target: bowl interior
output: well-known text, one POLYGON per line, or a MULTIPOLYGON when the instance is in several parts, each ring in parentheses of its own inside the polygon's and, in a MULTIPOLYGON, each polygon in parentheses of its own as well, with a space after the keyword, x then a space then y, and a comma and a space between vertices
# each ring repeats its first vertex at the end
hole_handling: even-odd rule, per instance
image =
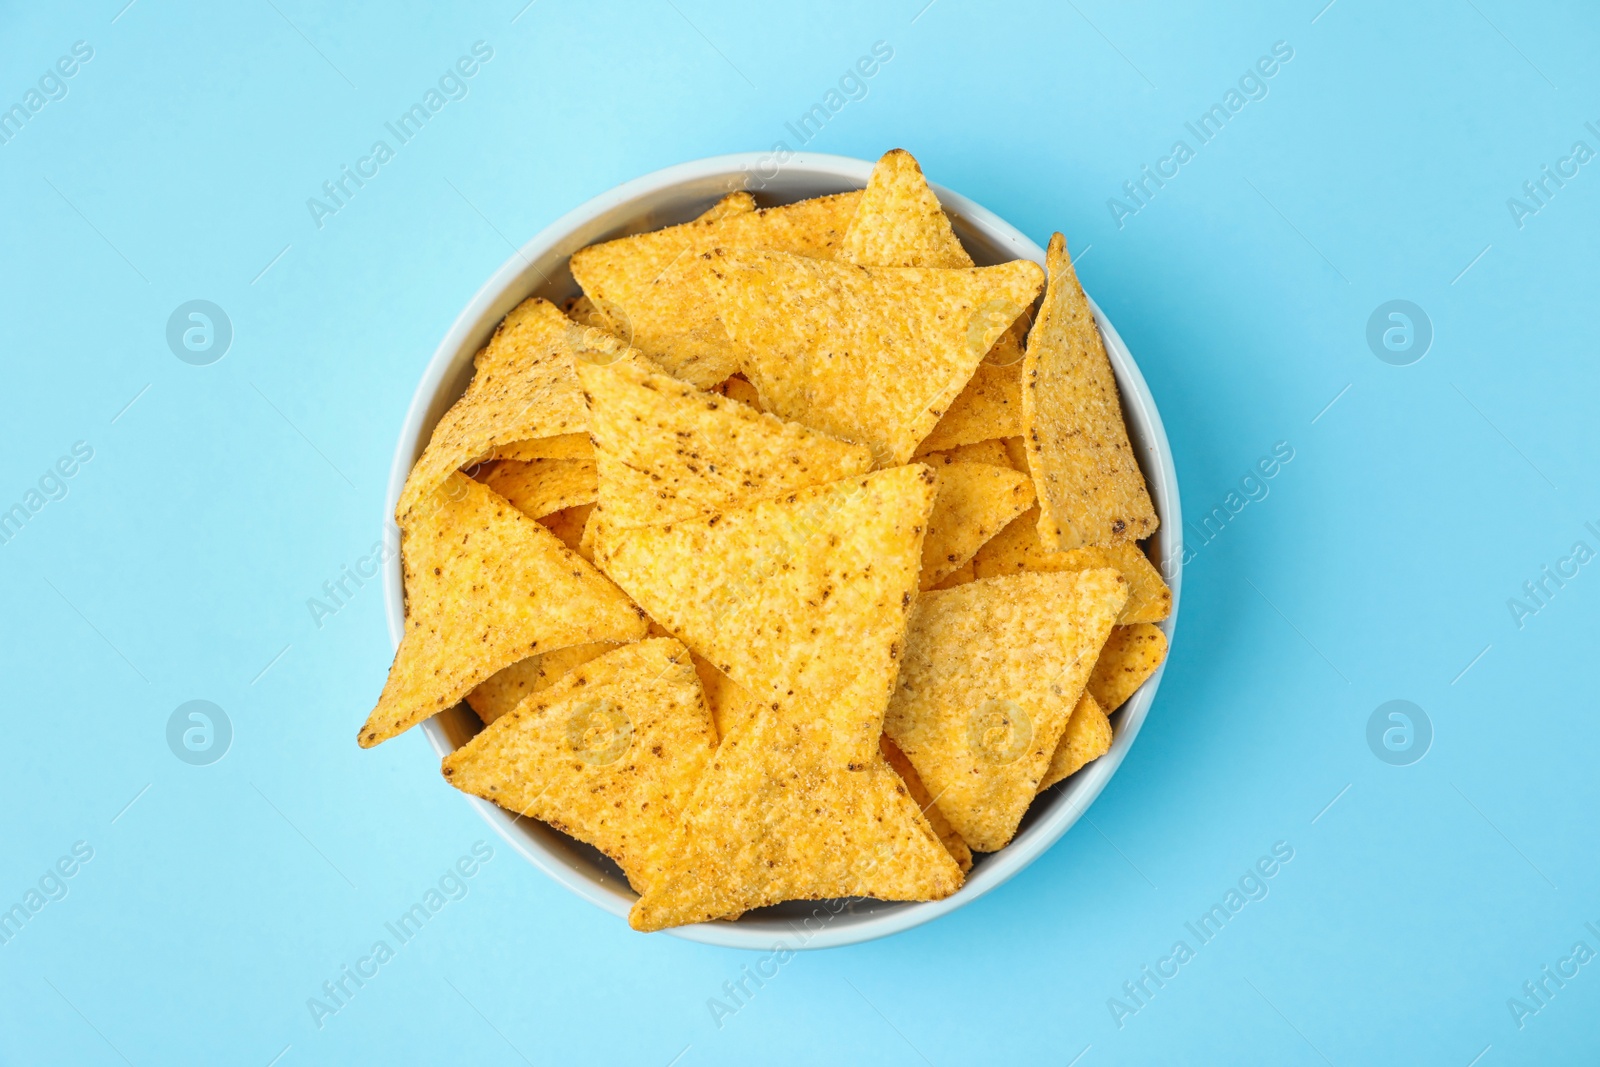
MULTIPOLYGON (((626 183, 571 212, 529 242, 480 290, 442 342, 417 389, 394 458, 386 507, 391 517, 406 475, 442 414, 465 390, 472 374, 472 359, 508 311, 531 295, 560 303, 581 292, 566 265, 571 253, 591 243, 689 221, 729 191, 749 188, 763 207, 864 187, 873 164, 843 157, 796 156, 769 180, 757 174, 758 154, 720 157, 682 165, 626 183)), ((865 900, 791 902, 749 912, 736 921, 719 921, 671 930, 678 937, 734 947, 769 949, 780 940, 792 948, 849 944, 908 928, 961 906, 1016 874, 1065 832, 1099 793, 1133 742, 1161 678, 1160 670, 1112 717, 1116 734, 1111 752, 1047 792, 1032 805, 1012 843, 998 853, 978 854, 963 889, 941 902, 901 903, 865 900)), ((1173 591, 1173 613, 1161 626, 1172 636, 1180 592, 1181 520, 1173 462, 1153 399, 1121 339, 1095 307, 1121 393, 1131 441, 1143 467, 1161 523, 1151 549, 1173 591)), ((636 897, 617 866, 599 851, 533 820, 520 818, 475 797, 467 798, 504 839, 549 876, 615 915, 625 916, 636 897)), ((1007 223, 960 195, 935 186, 960 238, 979 266, 1025 257, 1044 264, 1044 250, 1007 223)), ((464 703, 427 721, 424 730, 441 757, 465 743, 483 726, 464 703)), ((391 638, 397 646, 405 628, 399 558, 389 561, 384 577, 391 638)))

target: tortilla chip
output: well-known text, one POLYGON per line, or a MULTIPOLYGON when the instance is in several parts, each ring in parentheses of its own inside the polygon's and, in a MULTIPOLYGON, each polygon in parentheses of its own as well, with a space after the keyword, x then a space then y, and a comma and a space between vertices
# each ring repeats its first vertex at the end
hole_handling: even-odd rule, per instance
POLYGON ((666 851, 666 865, 632 909, 629 920, 634 929, 649 931, 728 916, 786 900, 810 900, 860 896, 889 900, 930 900, 948 896, 960 886, 963 874, 900 779, 876 747, 847 765, 828 724, 775 713, 752 716, 737 724, 722 741, 684 816, 685 834, 666 851))
POLYGON ((746 191, 741 190, 726 194, 693 221, 698 222, 713 222, 723 218, 756 211, 756 206, 753 195, 746 191))
POLYGON ((1029 478, 1008 468, 982 463, 958 462, 942 456, 929 463, 938 474, 937 493, 923 546, 920 588, 929 589, 970 560, 975 552, 987 541, 1033 504, 1033 487, 1029 478))
POLYGON ((579 325, 608 330, 611 324, 587 296, 580 295, 570 300, 565 307, 565 314, 579 325))
POLYGON ((985 356, 984 364, 995 367, 1005 367, 1020 366, 1025 357, 1025 345, 1027 334, 1032 325, 1033 317, 1030 309, 1025 309, 1015 319, 1005 333, 998 339, 985 356))
POLYGON ((1038 788, 1041 792, 1074 773, 1088 763, 1108 753, 1113 740, 1113 729, 1105 712, 1087 690, 1080 698, 1071 716, 1038 788))
POLYGON ((923 442, 918 447, 918 452, 941 450, 993 438, 1003 438, 1021 433, 1021 364, 1002 367, 982 363, 923 442))
POLYGON ((1072 571, 1109 567, 1117 569, 1130 584, 1128 601, 1117 621, 1121 625, 1164 620, 1171 612, 1171 591, 1156 568, 1137 544, 1127 542, 1097 545, 1056 553, 1046 552, 1040 547, 1037 532, 1037 511, 1036 507, 1027 511, 979 549, 974 558, 977 577, 981 579, 1000 575, 1028 572, 1072 571))
POLYGON ((884 757, 906 785, 907 790, 929 820, 930 825, 964 874, 970 871, 972 864, 972 855, 969 848, 944 817, 921 781, 911 763, 886 735, 880 735, 880 747, 884 757))
POLYGON ((707 518, 613 533, 603 525, 596 540, 596 561, 641 607, 769 709, 808 705, 833 726, 839 742, 860 763, 876 750, 884 709, 904 648, 906 620, 916 592, 924 535, 935 494, 933 471, 915 464, 843 480, 707 518))
POLYGON ((714 730, 686 649, 668 638, 623 646, 578 667, 549 689, 536 693, 443 760, 442 773, 452 785, 523 816, 531 816, 597 848, 617 862, 636 890, 645 892, 675 834, 678 818, 717 747, 714 730))
POLYGON ((1101 543, 1142 540, 1156 531, 1158 520, 1124 422, 1116 381, 1092 312, 1067 255, 1063 236, 1054 233, 1047 252, 1049 281, 1040 315, 1029 334, 1022 379, 1023 434, 1041 505, 1039 540, 1048 552, 1101 543))
POLYGON ((532 440, 515 442, 497 447, 493 453, 493 459, 529 462, 539 459, 576 459, 593 460, 593 448, 586 431, 532 440))
POLYGON ((397 521, 422 497, 442 483, 451 472, 481 458, 493 458, 501 447, 524 441, 586 431, 587 413, 573 368, 574 354, 587 348, 606 347, 625 353, 615 338, 607 342, 594 331, 577 326, 548 301, 533 297, 512 309, 475 361, 476 372, 464 395, 440 418, 427 446, 408 477, 396 509, 397 521))
POLYGON ((527 518, 489 488, 458 473, 450 473, 444 484, 418 501, 401 522, 401 548, 406 598, 406 631, 376 707, 357 736, 362 748, 373 746, 456 704, 471 690, 503 668, 541 651, 597 640, 629 641, 644 636, 645 618, 610 582, 562 545, 547 528, 527 518))
POLYGON ((1004 441, 991 439, 946 450, 928 452, 915 457, 915 461, 926 462, 936 466, 942 461, 951 460, 958 462, 984 463, 1010 470, 1012 468, 1004 441))
POLYGON ((866 472, 872 465, 869 451, 754 410, 714 393, 703 392, 675 378, 619 363, 612 367, 583 366, 578 369, 589 405, 590 432, 597 446, 600 520, 612 531, 668 523, 731 509, 866 472))
POLYGON ((467 694, 466 701, 484 723, 488 724, 512 709, 530 694, 547 689, 558 681, 571 669, 598 657, 617 647, 615 642, 595 642, 577 645, 529 657, 500 671, 467 694))
POLYGON ((1127 593, 1127 583, 1112 569, 1068 573, 1023 574, 977 581, 946 591, 924 592, 916 605, 899 679, 884 722, 884 730, 906 755, 952 825, 974 851, 995 851, 1009 842, 1034 795, 1127 593))
POLYGON ((877 162, 846 234, 838 258, 860 266, 971 268, 974 263, 963 247, 915 159, 903 149, 893 149, 877 162))
POLYGON ((701 220, 590 246, 571 256, 571 272, 616 333, 652 357, 665 371, 705 389, 738 371, 743 351, 725 332, 703 288, 703 254, 719 248, 790 252, 804 256, 830 258, 838 247, 862 194, 853 192, 771 208, 701 220))
POLYGON ((760 712, 749 694, 702 657, 694 656, 694 661, 719 738, 725 737, 742 719, 760 712))
POLYGON ((872 448, 880 467, 904 463, 965 385, 994 339, 1008 326, 986 310, 998 302, 1027 303, 1037 291, 1043 272, 1027 260, 965 271, 928 268, 863 268, 775 252, 718 252, 708 258, 707 284, 727 334, 748 351, 743 370, 758 390, 764 408, 784 418, 872 448))
POLYGON ((549 529, 571 551, 578 552, 583 530, 595 504, 583 504, 559 510, 543 517, 539 521, 549 529))
POLYGON ((746 405, 758 411, 764 410, 761 406, 758 392, 743 376, 732 376, 724 381, 719 388, 723 395, 746 405))
POLYGON ((948 589, 975 580, 976 576, 972 562, 969 560, 932 587, 934 589, 948 589))
POLYGON ((550 459, 525 462, 509 460, 498 461, 480 475, 478 479, 504 497, 531 519, 539 519, 563 509, 594 502, 597 497, 596 463, 588 460, 570 459, 550 459))
POLYGON ((1154 673, 1166 656, 1168 643, 1165 633, 1156 626, 1146 623, 1114 627, 1094 667, 1087 685, 1088 691, 1107 714, 1117 709, 1154 673))

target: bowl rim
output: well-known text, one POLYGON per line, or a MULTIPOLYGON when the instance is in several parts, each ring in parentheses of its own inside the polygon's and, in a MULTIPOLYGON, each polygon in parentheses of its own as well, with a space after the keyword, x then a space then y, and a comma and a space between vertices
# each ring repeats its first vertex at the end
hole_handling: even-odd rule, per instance
MULTIPOLYGON (((403 584, 394 511, 406 477, 436 424, 440 393, 470 359, 507 311, 540 288, 539 260, 566 244, 568 255, 594 238, 572 245, 573 235, 598 219, 645 198, 692 185, 702 194, 712 189, 781 192, 797 184, 836 185, 836 193, 865 187, 874 162, 837 155, 795 154, 769 177, 762 171, 773 164, 771 153, 748 152, 723 155, 674 165, 622 183, 560 216, 515 251, 472 297, 441 340, 417 384, 396 444, 385 501, 384 530, 395 550, 383 565, 385 607, 392 644, 397 647, 404 632, 403 584)), ((1012 843, 973 868, 960 890, 943 900, 900 903, 838 922, 839 911, 817 902, 827 917, 817 928, 783 919, 714 921, 669 929, 671 935, 695 942, 739 949, 815 949, 858 943, 901 932, 948 914, 1004 884, 1041 856, 1077 822, 1120 767, 1146 719, 1166 667, 1167 660, 1115 714, 1120 720, 1110 751, 1069 778, 1012 843)), ((1089 302, 1115 372, 1126 420, 1160 519, 1161 571, 1172 592, 1172 611, 1159 626, 1173 640, 1181 593, 1183 527, 1176 469, 1157 405, 1132 355, 1092 297, 1089 302)), ((519 819, 483 799, 468 795, 481 817, 516 851, 560 885, 625 921, 634 895, 570 864, 541 841, 516 826, 519 819)), ((930 183, 948 214, 1018 257, 1045 264, 1044 250, 1007 221, 961 194, 930 183)), ((437 715, 421 725, 440 759, 456 748, 437 715)))

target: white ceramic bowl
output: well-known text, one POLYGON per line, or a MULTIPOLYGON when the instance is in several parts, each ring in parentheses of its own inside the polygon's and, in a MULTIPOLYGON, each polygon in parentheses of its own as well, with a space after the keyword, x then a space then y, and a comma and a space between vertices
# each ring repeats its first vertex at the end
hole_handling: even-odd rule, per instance
MULTIPOLYGON (((748 152, 682 164, 630 181, 583 204, 535 236, 480 289, 440 343, 415 392, 394 456, 385 513, 389 524, 404 480, 444 411, 464 392, 472 373, 472 359, 507 312, 533 294, 559 303, 579 292, 566 264, 572 252, 598 241, 687 221, 728 192, 749 187, 764 206, 865 187, 873 165, 870 161, 828 155, 798 155, 769 178, 770 157, 748 152)), ((871 900, 788 903, 747 913, 738 920, 705 923, 671 930, 675 936, 722 946, 769 950, 781 939, 790 948, 820 948, 854 943, 905 930, 961 907, 1016 875, 1061 837, 1100 793, 1133 744, 1161 679, 1160 669, 1113 717, 1116 728, 1112 751, 1036 800, 1013 841, 999 852, 979 857, 960 891, 943 901, 896 904, 871 900)), ((1116 374, 1131 439, 1143 466, 1161 523, 1155 548, 1173 594, 1173 613, 1162 625, 1170 639, 1179 603, 1182 520, 1174 464, 1155 402, 1125 345, 1096 306, 1094 312, 1116 374)), ((465 797, 502 838, 552 879, 622 919, 636 898, 615 864, 596 850, 533 820, 519 819, 477 797, 465 797)), ((1044 249, 991 212, 950 190, 934 187, 964 244, 980 266, 1024 257, 1044 264, 1044 249)), ((423 728, 441 758, 464 743, 481 727, 475 715, 463 704, 426 722, 423 728)), ((390 636, 397 646, 405 630, 401 571, 398 557, 383 572, 390 636)))

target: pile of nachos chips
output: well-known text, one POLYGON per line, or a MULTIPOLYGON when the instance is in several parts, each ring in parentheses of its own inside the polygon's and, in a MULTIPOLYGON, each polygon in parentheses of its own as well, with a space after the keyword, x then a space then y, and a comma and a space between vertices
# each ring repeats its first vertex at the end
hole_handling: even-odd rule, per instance
POLYGON ((642 931, 725 918, 791 899, 937 900, 958 890, 977 853, 1005 848, 1036 795, 1110 750, 1114 712, 1163 661, 1171 593, 1141 547, 1158 521, 1124 423, 1111 366, 1059 233, 1050 240, 1046 271, 1027 260, 975 267, 914 158, 898 149, 881 158, 864 190, 762 209, 748 192, 731 193, 694 221, 580 249, 569 263, 583 294, 563 309, 535 296, 513 309, 477 356, 471 385, 443 417, 410 474, 397 507, 406 602, 405 632, 382 694, 357 739, 369 748, 466 699, 485 727, 442 762, 453 786, 592 845, 617 863, 638 895, 629 922, 642 931))

